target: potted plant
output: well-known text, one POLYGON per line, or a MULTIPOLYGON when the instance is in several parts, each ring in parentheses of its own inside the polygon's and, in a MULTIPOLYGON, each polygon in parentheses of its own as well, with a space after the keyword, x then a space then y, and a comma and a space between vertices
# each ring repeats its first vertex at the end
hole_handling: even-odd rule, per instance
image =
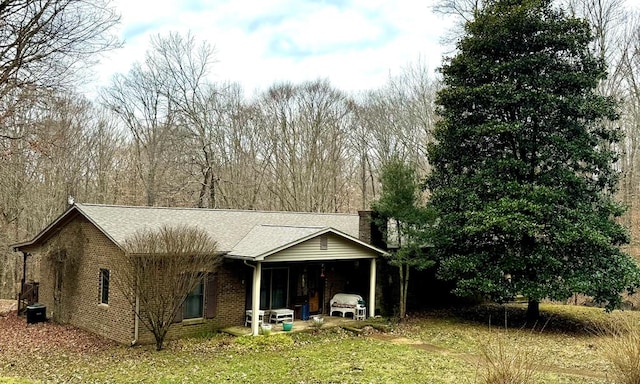
POLYGON ((312 317, 312 324, 311 324, 315 329, 319 329, 322 327, 324 320, 324 318, 316 315, 312 317))
POLYGON ((272 329, 272 325, 270 324, 264 324, 264 322, 261 326, 262 334, 265 336, 267 336, 271 334, 272 329))

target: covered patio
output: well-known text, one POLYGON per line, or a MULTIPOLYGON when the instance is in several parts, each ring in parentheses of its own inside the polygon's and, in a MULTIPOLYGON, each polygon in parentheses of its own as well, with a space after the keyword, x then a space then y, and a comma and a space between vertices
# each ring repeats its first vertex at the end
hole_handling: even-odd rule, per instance
MULTIPOLYGON (((256 314, 262 311, 283 310, 288 309, 294 313, 294 328, 307 327, 311 320, 300 320, 304 314, 299 312, 304 308, 312 313, 323 314, 328 324, 341 321, 355 321, 350 318, 333 317, 329 316, 327 304, 334 293, 360 293, 366 304, 366 312, 368 316, 375 316, 376 290, 376 258, 387 253, 360 240, 329 227, 315 227, 262 225, 254 227, 226 257, 243 260, 245 265, 252 269, 252 278, 247 291, 246 308, 249 314, 256 314), (357 287, 359 292, 344 292, 357 287)), ((259 321, 251 321, 250 335, 259 335, 259 321)))

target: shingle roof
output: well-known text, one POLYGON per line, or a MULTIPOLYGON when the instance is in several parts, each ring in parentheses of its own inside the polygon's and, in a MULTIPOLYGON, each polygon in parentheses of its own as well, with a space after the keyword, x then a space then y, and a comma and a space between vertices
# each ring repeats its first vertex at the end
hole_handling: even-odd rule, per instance
MULTIPOLYGON (((278 235, 273 234, 273 242, 282 242, 295 236, 306 236, 311 231, 316 231, 325 227, 333 228, 355 238, 358 238, 359 226, 359 218, 357 214, 340 214, 284 212, 270 211, 226 210, 191 208, 170 208, 148 207, 117 206, 86 204, 76 204, 76 208, 98 227, 117 245, 121 246, 127 237, 140 230, 157 229, 164 225, 195 225, 208 233, 218 244, 219 250, 225 252, 230 251, 257 226, 270 225, 280 229, 278 235), (284 231, 283 227, 289 227, 284 231)), ((269 230, 264 227, 255 231, 262 233, 269 230)), ((255 247, 250 243, 245 243, 247 247, 255 247)), ((263 240, 269 236, 260 236, 263 240)))
POLYGON ((305 227, 266 225, 259 225, 252 228, 242 240, 238 242, 229 254, 231 256, 249 257, 253 258, 264 255, 274 250, 283 248, 304 239, 308 238, 326 231, 327 227, 313 227, 305 226, 305 227))
POLYGON ((43 242, 56 233, 56 229, 66 224, 79 214, 83 216, 91 222, 114 243, 121 248, 128 237, 141 230, 155 230, 165 226, 185 225, 198 227, 209 234, 217 243, 219 251, 233 258, 248 259, 260 259, 280 250, 325 233, 330 232, 371 249, 382 255, 386 252, 359 240, 359 216, 355 214, 331 213, 313 213, 235 210, 122 206, 87 204, 77 203, 51 223, 31 240, 11 245, 14 250, 23 250, 43 242))

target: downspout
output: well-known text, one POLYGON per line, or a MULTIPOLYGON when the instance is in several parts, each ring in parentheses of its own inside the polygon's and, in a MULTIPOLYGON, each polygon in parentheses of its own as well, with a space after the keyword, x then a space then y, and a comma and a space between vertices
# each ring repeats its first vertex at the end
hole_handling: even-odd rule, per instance
POLYGON ((26 252, 22 252, 23 254, 23 274, 21 282, 21 299, 24 292, 26 281, 26 277, 27 259, 28 253, 26 252))
POLYGON ((252 319, 251 323, 252 333, 253 336, 257 336, 259 333, 259 316, 260 298, 261 270, 261 262, 257 262, 256 265, 249 264, 245 259, 244 264, 254 269, 253 277, 252 294, 252 319))
POLYGON ((21 282, 20 294, 19 292, 17 303, 18 301, 18 314, 20 314, 22 309, 21 307, 23 298, 25 293, 25 289, 26 281, 27 257, 30 256, 30 253, 22 251, 17 250, 19 249, 14 249, 14 251, 18 251, 22 253, 23 255, 23 272, 21 282))
POLYGON ((139 296, 138 291, 136 286, 135 308, 134 319, 134 340, 130 343, 132 344, 129 345, 134 346, 138 343, 139 333, 139 311, 140 307, 139 300, 139 296))

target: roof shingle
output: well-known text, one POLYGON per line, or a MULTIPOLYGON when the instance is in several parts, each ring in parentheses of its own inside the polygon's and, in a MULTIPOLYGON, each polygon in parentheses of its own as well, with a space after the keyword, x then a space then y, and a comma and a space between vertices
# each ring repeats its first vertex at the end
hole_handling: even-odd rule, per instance
MULTIPOLYGON (((149 207, 117 206, 88 204, 76 204, 77 209, 81 212, 118 245, 122 246, 126 238, 141 230, 154 230, 166 225, 183 225, 196 226, 208 233, 218 244, 219 250, 225 252, 233 250, 235 246, 257 226, 264 226, 259 231, 268 231, 267 226, 278 226, 280 234, 273 238, 273 243, 280 243, 294 236, 302 237, 308 235, 310 231, 317 231, 325 227, 330 227, 358 239, 359 232, 359 218, 357 214, 329 213, 310 213, 267 211, 227 210, 192 208, 171 208, 149 207), (281 229, 289 226, 288 230, 281 229)), ((248 247, 256 247, 256 244, 244 244, 248 247)), ((254 253, 258 250, 252 248, 254 253)))

